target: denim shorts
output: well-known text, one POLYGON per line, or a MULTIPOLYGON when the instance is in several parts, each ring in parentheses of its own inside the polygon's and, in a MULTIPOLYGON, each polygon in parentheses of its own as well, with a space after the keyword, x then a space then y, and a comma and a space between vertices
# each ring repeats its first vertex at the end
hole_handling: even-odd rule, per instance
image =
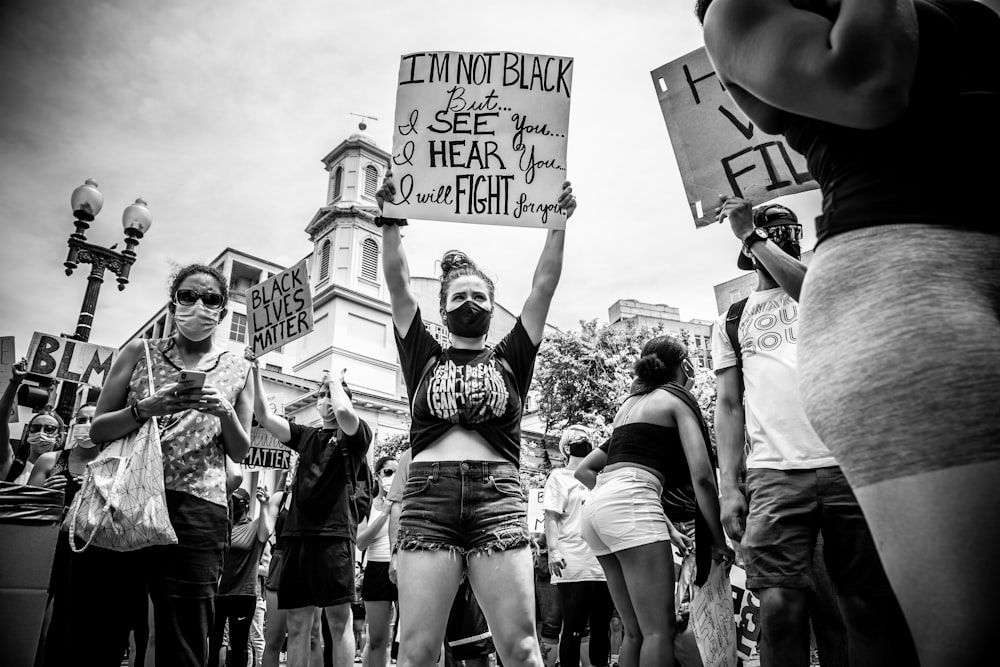
POLYGON ((517 468, 512 463, 483 461, 412 462, 404 490, 400 519, 398 548, 405 550, 431 550, 444 549, 463 555, 470 553, 487 553, 523 547, 529 544, 526 511, 526 498, 521 486, 517 468))
POLYGON ((853 492, 839 466, 804 470, 748 469, 746 484, 749 506, 745 532, 740 548, 745 561, 748 588, 755 590, 774 587, 815 589, 812 564, 818 533, 822 531, 824 561, 837 593, 844 595, 886 594, 891 591, 868 526, 853 492))

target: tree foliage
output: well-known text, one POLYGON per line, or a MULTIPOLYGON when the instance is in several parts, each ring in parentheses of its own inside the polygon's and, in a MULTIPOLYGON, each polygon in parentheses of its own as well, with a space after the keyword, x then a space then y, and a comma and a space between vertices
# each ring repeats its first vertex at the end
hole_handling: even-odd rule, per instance
MULTIPOLYGON (((607 437, 615 414, 628 394, 634 377, 632 368, 644 344, 653 337, 666 334, 662 327, 652 328, 632 325, 614 326, 593 321, 581 321, 580 331, 561 331, 546 336, 537 356, 533 387, 539 398, 539 410, 546 425, 546 434, 556 436, 570 424, 580 424, 593 428, 607 437)), ((699 368, 695 361, 696 375, 692 392, 698 401, 710 426, 714 417, 715 395, 715 379, 710 370, 699 368)), ((684 330, 682 336, 691 348, 689 337, 684 330)))
POLYGON ((409 437, 408 433, 393 433, 378 439, 375 445, 374 458, 377 461, 380 457, 388 455, 396 457, 398 459, 406 449, 410 447, 409 437))

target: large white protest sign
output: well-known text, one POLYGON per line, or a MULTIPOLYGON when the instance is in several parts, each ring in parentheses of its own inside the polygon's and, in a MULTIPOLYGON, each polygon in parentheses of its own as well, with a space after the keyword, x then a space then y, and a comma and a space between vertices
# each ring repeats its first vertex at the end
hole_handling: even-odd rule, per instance
POLYGON ((28 373, 40 376, 89 385, 96 388, 101 388, 106 380, 117 354, 115 348, 47 334, 35 332, 28 349, 28 373))
POLYGON ((247 289, 248 321, 248 334, 253 353, 259 356, 307 334, 313 330, 313 305, 305 259, 295 266, 247 289))
POLYGON ((703 47, 650 72, 652 77, 696 227, 713 223, 720 195, 743 197, 757 204, 782 196, 817 188, 818 184, 810 177, 804 157, 789 148, 783 137, 766 134, 750 122, 731 99, 714 71, 706 51, 703 47))
POLYGON ((449 52, 429 52, 404 55, 400 63, 391 167, 397 190, 393 202, 385 204, 386 217, 409 218, 562 229, 567 219, 556 203, 567 175, 567 139, 573 68, 573 58, 502 52, 469 53, 449 52))

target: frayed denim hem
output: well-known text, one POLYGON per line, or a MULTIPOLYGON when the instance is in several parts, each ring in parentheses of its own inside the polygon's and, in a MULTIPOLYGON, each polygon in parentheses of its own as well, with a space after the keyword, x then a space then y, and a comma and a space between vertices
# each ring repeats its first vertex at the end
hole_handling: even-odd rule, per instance
POLYGON ((420 550, 433 551, 447 550, 452 556, 487 555, 528 546, 530 542, 529 538, 520 523, 516 522, 508 526, 502 526, 490 533, 491 540, 486 544, 468 549, 452 544, 427 539, 421 535, 405 530, 400 531, 400 536, 397 546, 397 550, 414 551, 420 550))

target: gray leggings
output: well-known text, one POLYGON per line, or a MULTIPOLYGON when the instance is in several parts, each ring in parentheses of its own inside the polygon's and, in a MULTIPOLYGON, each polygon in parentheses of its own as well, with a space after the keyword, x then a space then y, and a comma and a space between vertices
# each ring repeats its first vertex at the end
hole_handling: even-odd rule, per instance
POLYGON ((854 488, 926 472, 1000 458, 1000 235, 921 224, 901 224, 868 228, 836 236, 821 244, 808 272, 802 294, 801 339, 798 352, 801 390, 809 420, 825 444, 831 449, 854 488))

